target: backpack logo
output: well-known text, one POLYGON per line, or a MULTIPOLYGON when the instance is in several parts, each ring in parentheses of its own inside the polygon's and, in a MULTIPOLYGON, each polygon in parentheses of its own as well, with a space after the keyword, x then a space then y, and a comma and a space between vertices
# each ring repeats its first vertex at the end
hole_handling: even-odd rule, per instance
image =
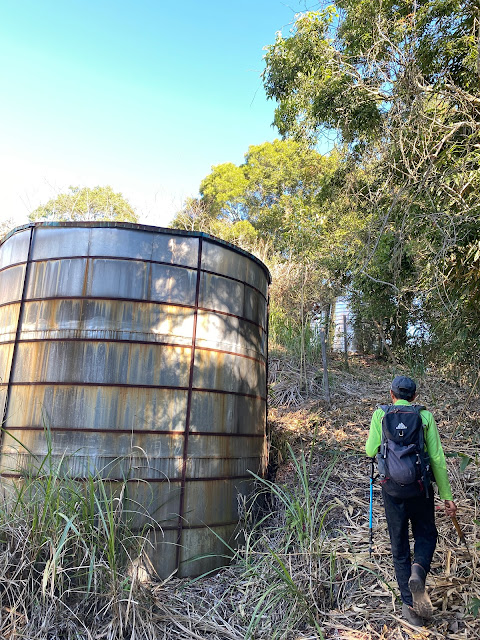
POLYGON ((396 430, 405 430, 407 429, 406 425, 402 422, 397 426, 396 425, 396 430))

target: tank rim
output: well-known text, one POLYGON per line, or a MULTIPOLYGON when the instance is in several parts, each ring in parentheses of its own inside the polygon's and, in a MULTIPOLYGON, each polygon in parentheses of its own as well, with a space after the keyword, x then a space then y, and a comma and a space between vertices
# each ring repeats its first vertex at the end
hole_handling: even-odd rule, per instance
POLYGON ((259 265, 264 271, 267 277, 268 284, 271 284, 271 275, 269 269, 259 258, 247 251, 231 243, 205 232, 184 230, 125 222, 101 221, 81 221, 77 222, 73 221, 44 221, 42 222, 33 222, 16 227, 6 234, 0 241, 0 247, 11 237, 17 233, 32 228, 52 227, 79 228, 117 228, 144 231, 152 233, 161 233, 186 237, 199 238, 203 238, 216 244, 230 249, 239 254, 249 258, 259 265))

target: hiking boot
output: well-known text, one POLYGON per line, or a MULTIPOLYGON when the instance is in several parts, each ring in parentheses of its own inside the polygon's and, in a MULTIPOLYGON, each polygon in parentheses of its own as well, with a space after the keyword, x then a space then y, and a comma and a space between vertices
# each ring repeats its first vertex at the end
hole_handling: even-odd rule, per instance
POLYGON ((412 625, 417 626, 423 626, 423 619, 415 612, 413 608, 408 605, 404 603, 402 606, 402 615, 405 620, 412 625))
POLYGON ((413 608, 416 613, 423 618, 430 619, 433 614, 433 607, 429 596, 425 588, 426 571, 418 564, 412 564, 411 575, 408 585, 413 597, 413 608))

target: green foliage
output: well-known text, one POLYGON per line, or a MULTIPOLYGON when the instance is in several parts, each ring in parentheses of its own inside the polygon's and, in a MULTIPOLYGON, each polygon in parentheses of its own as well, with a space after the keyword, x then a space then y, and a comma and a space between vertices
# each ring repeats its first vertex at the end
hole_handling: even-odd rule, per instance
MULTIPOLYGON (((200 186, 201 200, 190 199, 173 221, 174 227, 207 230, 228 240, 229 227, 236 226, 244 231, 248 221, 248 243, 253 240, 251 227, 255 229, 257 239, 272 247, 273 253, 284 257, 317 256, 320 250, 325 255, 331 252, 339 219, 346 211, 348 204, 343 200, 338 203, 335 199, 341 188, 341 155, 337 151, 326 157, 300 143, 290 140, 276 141, 249 147, 244 164, 237 166, 231 163, 215 166, 200 186)), ((350 208, 347 215, 353 216, 350 208)))
POLYGON ((375 132, 382 116, 378 103, 381 98, 372 88, 372 83, 360 82, 352 77, 350 61, 343 61, 334 45, 331 31, 339 16, 333 6, 327 6, 323 11, 301 13, 297 18, 290 37, 285 38, 278 32, 275 44, 267 47, 265 58, 266 66, 263 76, 267 97, 277 100, 278 106, 275 113, 275 124, 282 135, 288 135, 313 142, 323 130, 341 130, 345 141, 349 143, 358 138, 368 139, 370 133, 375 132))
POLYGON ((321 345, 309 322, 309 314, 306 315, 304 325, 299 324, 299 319, 296 320, 277 307, 273 298, 270 305, 269 323, 269 350, 272 355, 286 355, 290 357, 295 361, 299 361, 304 357, 308 363, 318 364, 321 356, 321 345))
POLYGON ((461 473, 465 472, 465 471, 470 464, 475 463, 475 465, 478 465, 478 456, 472 457, 466 454, 459 452, 452 453, 447 453, 446 456, 452 458, 452 457, 460 459, 459 469, 461 473))
POLYGON ((70 186, 67 193, 63 193, 34 210, 29 216, 30 221, 113 221, 137 223, 138 219, 134 210, 121 193, 115 193, 110 186, 89 188, 90 187, 76 187, 70 186))
POLYGON ((264 81, 267 96, 277 101, 275 123, 282 134, 312 141, 325 129, 337 129, 348 143, 372 141, 382 134, 395 104, 409 88, 407 74, 415 73, 414 64, 426 83, 444 86, 452 81, 464 90, 474 91, 479 89, 478 56, 474 21, 479 11, 474 0, 434 0, 418 2, 405 1, 399 2, 375 0, 338 0, 335 7, 322 2, 323 10, 298 14, 290 36, 285 38, 278 32, 275 44, 266 47, 264 81))
POLYGON ((479 617, 480 611, 480 599, 475 597, 470 601, 469 606, 469 610, 475 617, 479 617))
POLYGON ((96 592, 107 594, 117 588, 116 583, 121 569, 125 570, 129 558, 133 559, 140 551, 141 543, 131 532, 126 522, 126 515, 122 510, 122 499, 117 497, 125 492, 126 485, 113 495, 107 481, 90 476, 84 481, 73 480, 54 468, 44 467, 7 488, 7 506, 0 511, 0 529, 3 537, 27 546, 29 568, 38 576, 40 591, 45 598, 48 593, 54 594, 67 604, 68 599, 82 594, 87 598, 94 584, 96 592), (26 535, 27 540, 21 540, 26 535))
POLYGON ((412 318, 411 311, 413 294, 409 289, 411 282, 415 280, 415 267, 407 245, 402 246, 394 232, 385 232, 380 238, 377 249, 365 271, 355 273, 352 279, 352 291, 350 295, 350 302, 357 331, 357 339, 360 334, 364 345, 369 347, 364 350, 371 350, 376 343, 380 347, 382 334, 394 348, 406 347, 408 325, 412 318))
POLYGON ((277 251, 297 255, 314 250, 317 234, 322 235, 324 221, 325 190, 335 162, 335 157, 324 158, 320 154, 292 141, 277 141, 250 147, 245 159, 244 171, 248 181, 248 189, 245 195, 251 221, 264 237, 271 239, 277 251))
POLYGON ((270 351, 274 350, 280 345, 291 353, 297 350, 299 336, 296 324, 292 319, 285 311, 282 307, 277 306, 274 298, 272 298, 269 313, 269 331, 270 351))
POLYGON ((266 263, 272 273, 271 302, 272 324, 271 341, 302 358, 309 343, 306 329, 315 307, 329 305, 348 279, 349 266, 361 241, 359 232, 368 222, 368 218, 359 212, 350 196, 351 184, 356 180, 364 180, 362 169, 348 167, 343 152, 336 150, 326 157, 302 143, 291 140, 276 140, 250 147, 241 166, 226 163, 215 167, 200 185, 200 199, 189 199, 173 221, 174 227, 206 231, 255 253, 266 263))
MULTIPOLYGON (((480 347, 478 222, 480 211, 477 195, 480 184, 479 146, 480 142, 480 58, 478 46, 479 7, 473 0, 424 0, 415 3, 372 0, 338 0, 335 8, 322 1, 319 10, 298 15, 289 37, 278 34, 275 43, 266 48, 264 79, 267 95, 278 103, 274 120, 283 135, 314 144, 326 130, 333 130, 348 146, 348 154, 342 161, 349 189, 349 201, 357 217, 364 216, 366 225, 357 227, 360 242, 353 246, 347 260, 337 264, 347 270, 357 317, 357 329, 367 349, 376 349, 381 331, 390 347, 404 349, 420 337, 410 338, 408 328, 419 325, 432 357, 439 356, 467 366, 477 368, 480 347)), ((345 214, 339 218, 340 228, 347 220, 345 214)))
POLYGON ((480 15, 480 11, 476 0, 434 0, 427 2, 423 2, 419 5, 416 28, 419 34, 417 56, 420 67, 427 80, 433 84, 444 81, 445 70, 448 69, 449 79, 459 86, 468 91, 478 91, 480 86, 479 61, 475 30, 479 26, 474 23, 480 15))
POLYGON ((242 168, 237 166, 232 163, 226 163, 212 168, 212 172, 203 180, 200 186, 200 192, 207 209, 213 217, 226 219, 232 222, 244 219, 246 215, 245 210, 245 201, 244 197, 247 186, 247 181, 242 168))

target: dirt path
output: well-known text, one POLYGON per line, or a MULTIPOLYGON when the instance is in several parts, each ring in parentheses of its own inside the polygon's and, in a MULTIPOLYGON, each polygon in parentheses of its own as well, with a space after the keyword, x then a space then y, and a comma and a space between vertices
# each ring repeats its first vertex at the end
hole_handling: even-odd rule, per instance
MULTIPOLYGON (((374 573, 362 572, 361 586, 352 588, 339 576, 342 592, 341 606, 327 613, 324 625, 328 638, 390 638, 435 637, 452 639, 480 637, 480 618, 473 615, 480 604, 480 580, 477 574, 479 530, 478 498, 480 486, 478 471, 478 455, 480 416, 480 400, 466 389, 433 375, 420 378, 418 402, 426 405, 434 414, 441 434, 454 496, 459 508, 458 518, 468 541, 470 553, 460 541, 451 520, 444 515, 441 500, 436 498, 439 540, 430 575, 427 582, 436 612, 433 620, 423 632, 415 631, 401 620, 399 603, 395 596, 398 592, 394 577, 380 488, 376 485, 374 491, 374 547, 371 562, 368 556, 369 465, 364 453, 370 418, 377 404, 389 402, 388 383, 392 376, 390 368, 380 366, 372 360, 358 359, 350 368, 349 374, 337 367, 332 376, 332 407, 326 410, 321 401, 313 400, 296 409, 275 409, 271 411, 275 442, 286 435, 297 447, 316 438, 313 468, 325 466, 325 452, 337 451, 339 456, 329 482, 329 498, 339 502, 338 526, 344 532, 346 541, 342 552, 344 558, 361 564, 374 573)), ((280 466, 277 476, 278 481, 285 480, 291 470, 288 465, 280 466)))

